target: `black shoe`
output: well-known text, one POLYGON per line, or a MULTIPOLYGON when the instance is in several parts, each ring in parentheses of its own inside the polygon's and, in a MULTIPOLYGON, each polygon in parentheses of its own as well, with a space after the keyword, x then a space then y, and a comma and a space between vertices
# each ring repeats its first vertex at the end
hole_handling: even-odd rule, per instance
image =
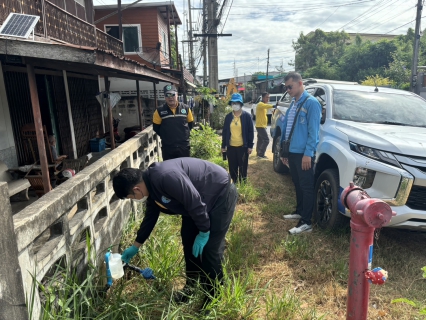
POLYGON ((194 288, 193 288, 189 286, 185 285, 183 289, 179 291, 174 292, 172 298, 175 303, 180 304, 187 303, 194 293, 194 288))

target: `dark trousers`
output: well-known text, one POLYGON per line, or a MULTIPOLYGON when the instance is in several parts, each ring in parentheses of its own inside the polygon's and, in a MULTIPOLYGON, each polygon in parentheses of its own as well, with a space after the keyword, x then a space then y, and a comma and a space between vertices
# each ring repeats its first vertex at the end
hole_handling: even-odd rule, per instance
POLYGON ((288 158, 291 176, 295 187, 296 192, 297 206, 296 208, 297 214, 301 215, 303 221, 310 225, 313 212, 314 202, 314 158, 312 158, 311 168, 308 170, 302 170, 302 160, 303 154, 290 153, 288 158))
POLYGON ((207 243, 203 250, 201 257, 195 258, 192 253, 193 244, 199 231, 194 222, 189 216, 182 216, 182 220, 181 235, 184 253, 186 267, 187 285, 193 286, 199 278, 210 293, 213 288, 210 283, 216 279, 220 282, 223 276, 222 264, 225 245, 225 236, 228 230, 233 217, 238 195, 235 185, 229 182, 227 189, 223 195, 219 197, 209 214, 210 222, 210 235, 207 243))
POLYGON ((190 157, 190 146, 179 146, 175 147, 167 146, 163 146, 162 149, 162 155, 163 161, 182 157, 190 157))
POLYGON ((229 168, 230 176, 234 183, 245 181, 247 177, 248 161, 248 154, 247 152, 248 148, 244 147, 237 147, 227 146, 227 156, 229 168))
POLYGON ((256 148, 257 156, 261 157, 265 156, 265 154, 267 147, 269 143, 269 139, 268 135, 267 130, 266 128, 260 128, 256 127, 257 133, 257 141, 256 148))

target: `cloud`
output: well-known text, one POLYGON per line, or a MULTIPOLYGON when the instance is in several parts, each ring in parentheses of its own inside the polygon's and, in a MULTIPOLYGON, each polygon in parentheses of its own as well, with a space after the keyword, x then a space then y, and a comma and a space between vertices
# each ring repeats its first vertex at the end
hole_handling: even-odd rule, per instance
MULTIPOLYGON (((287 71, 293 68, 287 64, 295 59, 291 41, 296 41, 302 31, 304 35, 319 28, 325 31, 340 31, 343 26, 346 32, 375 33, 379 34, 386 33, 414 19, 416 12, 416 0, 300 0, 291 2, 274 0, 233 0, 231 9, 227 18, 225 26, 220 25, 218 29, 224 33, 232 33, 232 37, 219 37, 218 42, 219 70, 219 79, 234 76, 234 60, 239 76, 260 71, 266 71, 267 52, 270 48, 270 71, 282 64, 287 71)), ((186 27, 184 11, 188 12, 188 0, 178 0, 174 2, 181 19, 185 25, 178 28, 179 41, 186 39, 186 27)), ((194 26, 199 26, 201 10, 192 10, 194 26)), ((414 28, 414 22, 391 32, 391 34, 405 34, 409 26, 414 28)), ((94 0, 95 4, 116 4, 117 0, 94 0)), ((200 51, 197 43, 194 47, 197 66, 200 58, 200 51)), ((197 8, 202 4, 202 0, 192 0, 191 6, 197 8)), ((197 74, 202 74, 202 61, 197 70, 197 74)), ((222 20, 224 22, 229 11, 225 10, 222 20)), ((188 62, 187 45, 185 47, 185 57, 188 62)), ((179 44, 179 50, 182 54, 182 44, 179 44)), ((122 3, 129 3, 135 0, 126 1, 122 3)), ((218 0, 220 4, 224 1, 218 0)))

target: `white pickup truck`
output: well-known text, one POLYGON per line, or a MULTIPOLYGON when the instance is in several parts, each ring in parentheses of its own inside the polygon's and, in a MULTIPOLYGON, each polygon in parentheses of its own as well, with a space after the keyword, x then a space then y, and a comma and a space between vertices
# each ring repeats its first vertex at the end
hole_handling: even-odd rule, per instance
MULTIPOLYGON (((312 84, 305 89, 318 99, 323 107, 323 115, 320 128, 320 138, 316 153, 315 172, 315 200, 314 217, 319 226, 325 229, 335 229, 347 223, 350 212, 340 203, 340 194, 351 181, 362 188, 373 198, 378 198, 387 202, 397 214, 389 223, 389 227, 426 230, 426 100, 412 93, 400 90, 339 84, 312 84)), ((274 169, 279 172, 287 172, 278 160, 279 145, 286 108, 279 106, 272 117, 271 134, 274 139, 274 169)))

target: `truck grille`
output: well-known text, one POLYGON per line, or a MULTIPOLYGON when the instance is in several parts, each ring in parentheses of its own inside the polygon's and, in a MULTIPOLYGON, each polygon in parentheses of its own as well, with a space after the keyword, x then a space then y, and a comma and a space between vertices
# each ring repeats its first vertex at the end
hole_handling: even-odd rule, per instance
POLYGON ((412 209, 417 210, 426 210, 426 187, 413 185, 409 196, 406 205, 412 209))

